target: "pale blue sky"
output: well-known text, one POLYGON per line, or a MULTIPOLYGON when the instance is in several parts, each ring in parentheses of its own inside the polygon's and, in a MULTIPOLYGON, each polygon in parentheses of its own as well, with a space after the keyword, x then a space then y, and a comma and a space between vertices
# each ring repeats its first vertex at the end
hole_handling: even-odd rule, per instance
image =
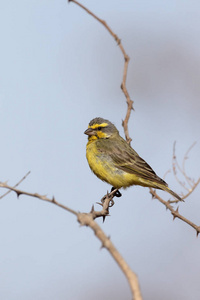
MULTIPOLYGON (((66 1, 17 1, 7 0, 0 3, 0 28, 1 33, 0 64, 1 181, 7 180, 12 186, 30 170, 31 174, 19 187, 24 190, 54 196, 60 202, 76 210, 88 212, 93 204, 103 196, 110 187, 96 178, 89 169, 85 156, 86 137, 83 133, 92 118, 99 116, 113 121, 123 135, 121 123, 126 111, 125 99, 120 89, 123 67, 123 58, 119 49, 104 28, 77 6, 66 1)), ((173 142, 177 140, 177 155, 181 162, 185 152, 193 142, 198 141, 187 162, 188 174, 197 179, 199 175, 200 87, 200 1, 90 1, 82 2, 106 21, 122 40, 124 46, 131 59, 129 64, 127 86, 135 107, 129 123, 129 131, 133 140, 132 146, 151 166, 161 178, 171 166, 173 142)), ((100 244, 89 228, 80 228, 74 216, 55 206, 23 195, 19 199, 12 193, 0 200, 0 298, 4 300, 33 299, 63 300, 70 299, 80 300, 101 299, 130 299, 129 287, 119 269, 105 249, 100 251, 100 244)), ((179 220, 172 221, 170 213, 156 200, 152 200, 147 188, 133 187, 123 192, 123 197, 117 200, 105 223, 98 221, 135 272, 138 274, 144 298, 150 300, 163 299, 197 300, 200 296, 199 278, 200 274, 200 239, 196 239, 194 230, 179 220)), ((180 212, 194 222, 200 224, 199 186, 185 203, 180 205, 180 212)), ((171 173, 166 179, 172 189, 178 193, 182 190, 171 173)), ((166 193, 160 192, 164 199, 170 198, 166 193)))

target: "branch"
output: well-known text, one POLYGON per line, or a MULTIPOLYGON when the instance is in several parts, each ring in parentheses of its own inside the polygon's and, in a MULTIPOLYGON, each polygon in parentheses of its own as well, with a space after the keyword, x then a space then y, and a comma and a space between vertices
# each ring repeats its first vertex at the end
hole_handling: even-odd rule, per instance
POLYGON ((99 225, 95 222, 90 214, 79 214, 78 217, 78 221, 79 221, 81 225, 89 226, 93 230, 95 234, 102 243, 102 248, 106 248, 117 263, 123 272, 127 279, 133 295, 135 300, 142 300, 141 292, 140 291, 139 284, 137 276, 130 268, 123 258, 117 250, 111 241, 109 237, 107 237, 99 225))
POLYGON ((186 161, 187 160, 189 156, 188 157, 190 150, 191 152, 191 150, 196 144, 196 142, 194 142, 189 148, 185 154, 185 155, 183 159, 182 166, 182 172, 185 177, 187 181, 190 186, 191 187, 192 187, 194 182, 191 178, 187 176, 185 169, 185 165, 186 161))
POLYGON ((64 205, 57 202, 53 196, 50 200, 50 198, 46 197, 46 195, 41 195, 37 193, 31 193, 17 189, 11 186, 7 185, 7 183, 5 182, 0 182, 0 187, 5 188, 11 191, 14 191, 17 195, 18 198, 21 195, 25 195, 49 202, 54 204, 76 215, 78 213, 73 210, 64 205))
POLYGON ((130 98, 126 85, 127 73, 128 68, 128 64, 130 59, 125 50, 121 42, 121 40, 112 30, 107 24, 106 22, 98 17, 92 12, 84 6, 77 1, 75 0, 69 0, 69 2, 72 2, 76 4, 83 9, 94 18, 103 25, 115 40, 121 51, 124 57, 124 66, 123 77, 121 85, 121 88, 127 100, 127 112, 124 121, 122 121, 122 125, 124 129, 125 135, 125 137, 128 143, 130 144, 132 140, 129 135, 128 128, 128 122, 130 117, 131 111, 133 108, 133 103, 134 103, 130 98))
MULTIPOLYGON (((172 166, 174 175, 177 181, 183 188, 187 190, 187 193, 184 195, 182 197, 183 200, 187 198, 194 190, 200 182, 200 177, 195 183, 195 180, 190 178, 187 174, 185 170, 185 163, 188 158, 188 155, 189 153, 196 143, 196 142, 192 144, 186 152, 184 156, 182 164, 182 169, 180 166, 177 159, 175 151, 176 142, 175 141, 173 147, 173 151, 172 166), (179 171, 185 179, 189 186, 190 187, 187 187, 185 182, 182 182, 179 178, 177 174, 177 170, 179 170, 179 171)), ((178 201, 174 201, 172 202, 176 202, 178 201)))
MULTIPOLYGON (((161 198, 156 192, 156 191, 151 188, 150 187, 150 192, 152 196, 158 200, 163 204, 164 204, 166 208, 170 210, 172 215, 173 215, 173 221, 176 218, 178 218, 192 227, 196 230, 197 237, 200 232, 200 226, 198 226, 180 214, 178 210, 179 210, 179 207, 175 210, 172 206, 170 202, 171 201, 166 201, 161 198)), ((199 181, 200 183, 200 178, 199 181)))
MULTIPOLYGON (((30 174, 30 170, 28 173, 27 171, 27 175, 26 173, 24 177, 23 175, 23 178, 17 183, 13 186, 13 188, 17 187, 22 181, 26 179, 26 177, 30 174)), ((11 192, 11 190, 8 190, 7 192, 0 196, 0 200, 1 199, 11 192)))
MULTIPOLYGON (((177 160, 175 151, 175 147, 176 143, 174 143, 173 148, 173 155, 172 162, 173 172, 176 179, 178 183, 188 191, 185 195, 182 196, 183 201, 185 199, 193 192, 200 182, 200 178, 196 181, 191 179, 187 174, 185 170, 185 162, 191 149, 192 149, 195 144, 194 142, 192 146, 189 147, 184 156, 182 164, 182 169, 180 166, 177 160), (186 180, 189 185, 189 189, 185 183, 181 181, 177 175, 177 169, 179 170, 186 180)), ((171 204, 176 204, 180 201, 178 200, 174 200, 170 201, 170 200, 166 201, 159 196, 156 192, 156 191, 151 188, 150 187, 150 191, 151 195, 163 204, 164 204, 166 208, 170 210, 172 215, 173 215, 173 219, 178 218, 192 227, 196 230, 197 235, 197 237, 200 231, 200 226, 198 226, 183 216, 179 213, 179 207, 175 210, 171 204)))
POLYGON ((189 191, 189 192, 182 197, 183 200, 187 198, 194 190, 198 185, 200 182, 200 178, 199 178, 196 183, 195 182, 193 186, 189 191))
POLYGON ((83 226, 89 226, 93 231, 102 244, 102 248, 106 248, 124 273, 128 281, 133 295, 135 300, 142 300, 138 281, 137 276, 130 268, 126 262, 117 250, 111 241, 109 237, 108 238, 100 227, 93 219, 103 216, 107 216, 109 213, 110 201, 113 206, 113 199, 117 194, 117 189, 113 190, 111 193, 107 193, 101 200, 101 204, 103 208, 101 212, 95 211, 93 207, 90 213, 81 213, 74 210, 60 203, 53 197, 49 198, 45 195, 41 195, 37 193, 32 193, 20 190, 8 185, 6 182, 0 182, 0 187, 5 188, 16 193, 18 198, 21 195, 25 195, 49 202, 56 205, 77 216, 77 221, 83 226))
POLYGON ((173 149, 173 153, 172 162, 173 172, 176 179, 179 184, 190 193, 188 193, 189 196, 192 191, 191 190, 195 182, 186 174, 185 167, 185 163, 188 158, 188 155, 189 153, 196 143, 196 142, 192 144, 186 152, 184 156, 182 164, 182 169, 180 166, 177 159, 175 152, 176 142, 174 142, 173 149), (190 187, 187 187, 185 182, 182 182, 177 175, 177 170, 182 174, 189 186, 190 187))

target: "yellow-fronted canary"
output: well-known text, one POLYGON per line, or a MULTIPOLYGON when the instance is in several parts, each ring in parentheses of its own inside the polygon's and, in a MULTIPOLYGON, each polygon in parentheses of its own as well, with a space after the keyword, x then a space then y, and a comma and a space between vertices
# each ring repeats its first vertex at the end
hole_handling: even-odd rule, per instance
POLYGON ((137 153, 119 134, 119 132, 112 122, 99 117, 90 121, 88 128, 84 133, 88 136, 88 141, 86 149, 86 156, 91 169, 97 177, 113 186, 115 188, 119 189, 128 187, 133 185, 137 185, 159 189, 166 191, 181 201, 182 199, 174 192, 170 189, 165 181, 156 175, 156 174, 153 170, 137 153))

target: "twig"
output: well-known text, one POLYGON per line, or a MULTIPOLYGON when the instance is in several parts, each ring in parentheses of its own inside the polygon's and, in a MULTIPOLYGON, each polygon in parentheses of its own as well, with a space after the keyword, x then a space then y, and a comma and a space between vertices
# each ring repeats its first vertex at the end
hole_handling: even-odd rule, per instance
POLYGON ((190 186, 191 187, 192 187, 194 182, 186 175, 185 167, 185 163, 188 158, 189 153, 194 146, 195 146, 196 142, 194 142, 189 148, 185 154, 183 159, 182 166, 182 171, 184 172, 182 172, 185 177, 187 181, 190 186))
MULTIPOLYGON (((17 183, 13 186, 13 188, 17 187, 22 181, 26 179, 26 177, 32 172, 28 171, 30 172, 26 172, 28 173, 17 183)), ((0 200, 1 199, 11 192, 11 190, 8 190, 7 192, 0 196, 0 200)))
POLYGON ((170 169, 168 170, 167 170, 163 176, 163 179, 164 181, 167 176, 171 171, 170 169))
POLYGON ((193 178, 192 180, 187 174, 185 170, 185 163, 188 158, 188 155, 189 153, 196 143, 196 142, 193 143, 186 152, 184 156, 182 164, 182 169, 180 166, 178 162, 176 157, 175 150, 176 142, 174 142, 173 151, 172 164, 173 168, 173 172, 175 177, 177 181, 182 187, 188 191, 187 196, 184 197, 186 197, 190 195, 193 190, 193 186, 195 188, 196 186, 196 184, 193 178), (184 182, 180 181, 177 174, 177 168, 183 176, 187 182, 189 186, 189 189, 184 182))
MULTIPOLYGON (((187 174, 185 170, 185 163, 189 153, 196 143, 196 142, 192 144, 186 152, 183 159, 182 166, 182 170, 178 162, 176 156, 175 150, 176 142, 174 142, 173 151, 173 156, 172 160, 173 170, 174 175, 178 183, 187 190, 187 194, 183 195, 182 198, 183 200, 187 198, 194 190, 200 182, 200 178, 195 182, 194 178, 193 181, 187 174), (181 173, 184 177, 189 185, 189 189, 182 181, 180 181, 177 175, 177 171, 176 168, 178 168, 181 173)), ((175 199, 174 201, 170 201, 170 203, 177 203, 177 201, 175 199)))
MULTIPOLYGON (((195 144, 195 143, 190 147, 189 148, 184 156, 182 166, 182 170, 179 164, 176 157, 175 148, 176 143, 174 143, 173 150, 173 160, 172 158, 173 172, 175 177, 178 183, 188 191, 185 195, 182 196, 183 201, 185 199, 193 192, 200 182, 200 178, 195 182, 196 181, 190 179, 186 173, 185 168, 185 160, 187 159, 189 151, 190 151, 195 144), (190 188, 187 188, 185 184, 179 180, 178 175, 177 177, 177 172, 176 168, 178 168, 181 173, 190 185, 190 188)), ((179 214, 178 209, 177 207, 176 211, 172 206, 171 204, 176 204, 180 201, 178 200, 170 200, 166 201, 159 197, 155 190, 151 189, 150 187, 150 192, 154 198, 158 199, 161 203, 165 205, 171 212, 175 220, 176 217, 193 227, 196 231, 198 237, 198 235, 200 231, 200 226, 195 225, 195 224, 186 218, 179 214)))
POLYGON ((194 183, 192 187, 187 194, 185 194, 182 198, 183 200, 187 198, 194 190, 198 185, 200 182, 200 178, 199 178, 196 183, 194 183))
POLYGON ((188 191, 190 190, 186 187, 186 186, 184 182, 180 181, 177 175, 177 169, 182 173, 183 173, 181 167, 180 167, 176 157, 175 150, 176 142, 174 142, 173 149, 172 163, 173 173, 177 181, 182 187, 188 191))
POLYGON ((41 195, 37 193, 31 193, 17 189, 11 186, 7 185, 7 183, 5 182, 0 182, 0 187, 8 189, 11 191, 14 191, 17 195, 18 198, 21 195, 26 195, 32 197, 38 198, 38 199, 46 201, 54 204, 76 215, 78 213, 73 210, 62 204, 57 202, 54 197, 50 198, 46 197, 46 195, 41 195))
MULTIPOLYGON (((166 208, 170 210, 172 215, 173 215, 173 221, 176 218, 178 218, 192 227, 196 230, 197 237, 200 232, 200 226, 198 226, 180 214, 178 210, 179 208, 178 206, 176 210, 172 207, 170 201, 166 201, 161 198, 156 192, 156 191, 151 188, 150 187, 150 192, 153 197, 157 199, 163 204, 164 204, 166 208)), ((200 179, 199 180, 200 182, 200 179)))
POLYGON ((131 100, 126 86, 127 72, 128 68, 128 64, 130 59, 125 50, 121 42, 121 40, 111 29, 104 20, 103 20, 98 17, 92 12, 83 5, 78 2, 79 1, 73 0, 69 0, 69 2, 72 2, 76 4, 83 9, 94 18, 104 26, 115 40, 117 43, 124 57, 124 66, 123 77, 121 85, 121 88, 127 100, 127 110, 126 115, 124 121, 122 121, 122 125, 124 129, 125 135, 125 137, 128 143, 130 144, 132 140, 129 135, 128 128, 128 122, 130 117, 131 111, 133 108, 133 100, 131 100))

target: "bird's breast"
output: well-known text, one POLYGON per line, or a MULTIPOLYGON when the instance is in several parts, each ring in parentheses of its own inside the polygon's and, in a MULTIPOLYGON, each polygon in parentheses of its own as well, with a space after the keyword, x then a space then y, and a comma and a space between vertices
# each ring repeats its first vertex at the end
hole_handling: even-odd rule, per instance
POLYGON ((116 166, 111 157, 107 154, 102 151, 100 151, 95 142, 88 142, 86 149, 86 158, 87 156, 88 163, 91 169, 97 177, 106 182, 117 188, 120 188, 126 185, 126 173, 118 168, 116 166))

